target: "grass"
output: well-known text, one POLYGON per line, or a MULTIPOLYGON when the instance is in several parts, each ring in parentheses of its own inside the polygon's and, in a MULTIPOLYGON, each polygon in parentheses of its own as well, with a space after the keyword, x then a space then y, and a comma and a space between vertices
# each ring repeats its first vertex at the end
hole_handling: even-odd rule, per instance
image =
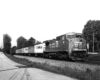
POLYGON ((68 67, 61 68, 63 67, 52 66, 46 63, 34 62, 28 60, 24 58, 25 59, 15 57, 7 54, 5 54, 7 57, 14 61, 18 63, 23 64, 29 67, 33 67, 41 69, 55 73, 64 75, 75 78, 81 80, 100 80, 100 69, 97 69, 93 71, 88 68, 87 69, 86 71, 82 71, 77 69, 73 69, 68 67))
POLYGON ((100 61, 100 54, 90 54, 88 58, 88 60, 96 61, 100 61))

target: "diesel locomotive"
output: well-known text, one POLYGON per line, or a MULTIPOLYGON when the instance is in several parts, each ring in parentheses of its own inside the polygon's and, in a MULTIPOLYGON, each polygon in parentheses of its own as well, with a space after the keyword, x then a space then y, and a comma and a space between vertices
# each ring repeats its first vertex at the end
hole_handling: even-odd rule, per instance
POLYGON ((87 55, 87 47, 86 40, 83 39, 81 34, 77 33, 70 33, 66 34, 56 37, 56 39, 45 41, 46 45, 44 52, 45 57, 46 56, 53 57, 63 58, 68 59, 69 58, 73 60, 78 60, 85 59, 87 55))

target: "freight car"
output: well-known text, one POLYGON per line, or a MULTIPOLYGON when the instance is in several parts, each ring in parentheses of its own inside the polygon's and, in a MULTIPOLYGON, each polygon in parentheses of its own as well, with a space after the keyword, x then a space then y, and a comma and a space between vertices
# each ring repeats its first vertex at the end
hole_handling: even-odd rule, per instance
POLYGON ((27 47, 19 49, 16 50, 16 54, 25 55, 30 55, 39 56, 43 56, 44 51, 45 47, 45 43, 40 43, 42 44, 39 44, 32 46, 27 47))
POLYGON ((23 55, 27 55, 28 53, 28 47, 24 47, 26 48, 17 49, 16 52, 16 54, 23 55))
POLYGON ((40 43, 42 44, 38 44, 34 46, 34 52, 35 56, 43 56, 43 54, 45 50, 45 43, 40 43))

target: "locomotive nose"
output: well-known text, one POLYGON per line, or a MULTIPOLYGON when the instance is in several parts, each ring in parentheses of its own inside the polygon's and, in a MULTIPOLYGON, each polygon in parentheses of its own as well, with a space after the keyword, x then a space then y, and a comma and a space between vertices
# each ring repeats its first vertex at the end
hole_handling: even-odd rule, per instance
POLYGON ((73 60, 77 58, 77 60, 82 60, 83 59, 84 60, 87 54, 86 43, 85 41, 81 39, 76 39, 78 40, 74 40, 73 44, 71 58, 72 56, 73 60))
POLYGON ((86 47, 84 46, 86 46, 82 40, 78 40, 80 41, 75 41, 74 43, 73 50, 86 50, 86 47))

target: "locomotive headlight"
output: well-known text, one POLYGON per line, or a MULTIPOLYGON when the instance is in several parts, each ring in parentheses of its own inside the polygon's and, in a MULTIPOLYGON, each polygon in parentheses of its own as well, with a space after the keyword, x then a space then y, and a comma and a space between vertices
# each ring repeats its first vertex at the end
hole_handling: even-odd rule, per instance
POLYGON ((78 48, 79 42, 74 42, 74 48, 78 48))

